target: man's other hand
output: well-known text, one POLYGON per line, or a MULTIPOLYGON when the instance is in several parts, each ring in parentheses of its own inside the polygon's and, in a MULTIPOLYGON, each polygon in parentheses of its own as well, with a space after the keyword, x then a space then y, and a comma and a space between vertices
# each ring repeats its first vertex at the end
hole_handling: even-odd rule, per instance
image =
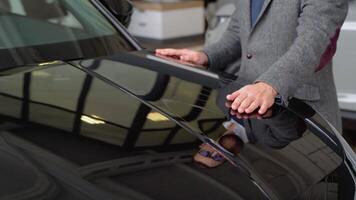
POLYGON ((226 96, 227 100, 232 102, 231 109, 240 113, 251 113, 259 107, 258 113, 263 116, 269 108, 274 104, 275 97, 277 96, 277 92, 273 87, 266 83, 260 82, 245 86, 238 90, 226 96))
POLYGON ((206 54, 203 52, 190 50, 188 49, 156 49, 155 52, 156 54, 170 57, 178 59, 185 62, 191 63, 196 65, 207 66, 208 62, 208 58, 206 54))

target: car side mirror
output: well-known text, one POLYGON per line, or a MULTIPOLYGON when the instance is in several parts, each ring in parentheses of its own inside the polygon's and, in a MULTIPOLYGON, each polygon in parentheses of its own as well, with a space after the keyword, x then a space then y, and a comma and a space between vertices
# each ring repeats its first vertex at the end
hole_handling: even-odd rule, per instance
POLYGON ((129 27, 128 26, 130 22, 131 16, 133 12, 133 4, 128 0, 100 0, 101 2, 125 27, 129 27))

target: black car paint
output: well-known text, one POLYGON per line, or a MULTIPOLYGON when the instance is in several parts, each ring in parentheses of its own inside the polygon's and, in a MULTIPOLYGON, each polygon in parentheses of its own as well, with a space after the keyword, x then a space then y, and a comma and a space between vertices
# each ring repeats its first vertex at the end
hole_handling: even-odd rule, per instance
MULTIPOLYGON (((293 100, 291 103, 289 112, 292 112, 294 116, 295 115, 299 115, 300 118, 304 120, 307 126, 311 129, 314 134, 316 134, 327 144, 340 156, 343 157, 343 150, 339 148, 341 147, 339 143, 335 144, 335 141, 339 141, 332 135, 336 133, 334 133, 330 132, 330 128, 327 130, 323 128, 317 128, 320 127, 327 127, 320 117, 313 109, 297 100, 293 100), (322 122, 323 126, 321 124, 322 122)), ((205 83, 204 82, 204 81, 200 79, 195 78, 191 78, 191 82, 195 82, 197 80, 203 82, 199 84, 205 83)), ((172 66, 166 66, 166 68, 161 68, 157 66, 156 71, 162 72, 161 71, 161 69, 165 69, 170 67, 173 68, 172 66)), ((111 83, 115 83, 120 84, 120 80, 115 79, 117 80, 111 80, 111 83)), ((105 69, 101 75, 103 75, 107 77, 112 78, 109 74, 105 74, 105 69)), ((143 62, 147 65, 149 63, 146 59, 146 61, 141 61, 143 62)), ((135 64, 139 66, 137 59, 135 63, 135 64)), ((169 111, 170 108, 162 108, 165 109, 169 109, 164 111, 169 111)), ((174 68, 174 69, 179 71, 181 69, 174 68)), ((103 65, 102 67, 109 67, 104 65, 103 65)), ((183 80, 187 80, 189 76, 183 80)), ((108 58, 111 59, 113 58, 108 58)), ((162 70, 165 71, 167 70, 162 70)))
MULTIPOLYGON (((160 63, 156 60, 152 61, 146 57, 148 53, 143 51, 130 53, 117 53, 111 56, 58 63, 54 66, 23 74, 19 73, 2 77, 3 83, 19 84, 20 96, 1 91, 1 155, 4 162, 10 154, 14 158, 7 168, 3 168, 0 172, 8 188, 0 193, 4 199, 173 199, 289 199, 327 196, 333 199, 353 199, 355 182, 351 178, 355 175, 351 161, 347 157, 335 133, 322 118, 305 104, 296 100, 284 111, 304 122, 310 130, 302 135, 286 138, 273 132, 255 132, 256 142, 245 144, 245 150, 237 157, 232 157, 238 164, 237 168, 227 163, 216 169, 201 169, 191 163, 191 158, 201 142, 209 142, 224 154, 230 155, 212 140, 217 138, 224 130, 221 124, 227 117, 215 101, 219 98, 219 88, 224 85, 219 77, 203 76, 207 73, 179 68, 174 64, 160 63), (149 122, 146 115, 158 111, 171 119, 164 122, 149 122), (93 119, 104 121, 106 125, 89 125, 81 120, 81 116, 89 116, 93 119), (303 152, 297 152, 294 145, 304 145, 310 149, 303 152), (322 186, 337 187, 337 193, 324 190, 319 191, 322 186), (128 111, 134 113, 130 124, 119 124, 130 117, 128 111), (32 183, 19 188, 21 178, 32 183), (125 136, 120 141, 114 133, 120 133, 125 136), (270 143, 272 138, 274 144, 284 141, 278 148, 270 143), (144 82, 132 84, 129 80, 136 79, 144 82), (36 178, 24 178, 33 174, 41 174, 36 178), (143 83, 152 87, 142 91, 143 83), (71 102, 72 106, 62 106, 66 101, 71 102), (99 98, 103 101, 96 105, 99 98), (211 125, 206 128, 204 123, 211 125), (66 88, 61 88, 62 83, 66 88)), ((254 124, 265 123, 251 118, 254 124)))
MULTIPOLYGON (((29 141, 37 146, 41 147, 50 152, 49 157, 62 157, 71 162, 78 163, 81 167, 78 169, 87 169, 85 170, 74 176, 78 178, 82 177, 86 180, 90 181, 114 176, 116 181, 120 180, 119 175, 123 173, 127 177, 130 173, 134 176, 141 171, 143 172, 156 167, 164 171, 161 166, 169 166, 173 164, 173 166, 180 160, 192 169, 200 171, 216 171, 216 169, 200 169, 193 166, 192 167, 189 155, 182 153, 183 159, 170 155, 169 151, 180 149, 180 151, 185 152, 189 149, 196 148, 198 144, 194 140, 191 142, 180 144, 172 144, 172 139, 178 135, 189 135, 190 130, 177 133, 177 129, 181 129, 176 123, 170 123, 170 126, 164 128, 161 130, 169 130, 166 136, 166 140, 162 140, 161 145, 151 145, 144 147, 135 147, 135 145, 142 134, 146 131, 156 131, 162 128, 153 127, 149 128, 144 128, 146 123, 135 124, 134 122, 133 127, 126 129, 130 131, 127 137, 127 141, 123 142, 122 145, 110 145, 107 140, 100 135, 90 139, 83 137, 83 131, 85 132, 89 130, 82 127, 88 126, 82 121, 74 120, 72 127, 64 128, 68 130, 64 132, 63 128, 55 128, 55 125, 47 122, 44 124, 40 121, 31 119, 31 112, 43 112, 39 110, 38 111, 31 109, 34 105, 38 105, 54 109, 58 109, 73 113, 73 119, 78 119, 78 116, 88 115, 85 110, 89 91, 93 92, 92 86, 89 86, 94 82, 102 82, 102 90, 111 95, 109 99, 114 102, 118 103, 123 100, 115 98, 114 93, 123 93, 118 90, 94 77, 96 70, 101 69, 103 73, 106 71, 110 72, 110 70, 105 70, 105 68, 110 67, 118 68, 116 73, 120 74, 120 70, 126 69, 130 66, 119 66, 124 64, 113 60, 112 57, 95 59, 92 63, 102 63, 99 66, 91 69, 93 73, 90 75, 78 70, 71 69, 72 66, 64 64, 62 66, 58 66, 46 69, 41 71, 49 73, 51 78, 47 79, 47 85, 54 81, 56 74, 68 74, 67 77, 71 77, 70 80, 74 80, 78 78, 76 74, 83 76, 83 87, 79 94, 74 96, 78 96, 78 97, 77 110, 62 109, 58 101, 58 105, 49 104, 45 102, 40 102, 31 100, 31 93, 36 92, 33 85, 29 82, 34 81, 34 76, 28 73, 23 75, 24 82, 25 82, 24 86, 32 86, 30 87, 25 87, 23 93, 27 99, 18 98, 18 101, 22 101, 23 109, 28 110, 26 111, 22 110, 22 119, 21 118, 16 119, 3 116, 3 120, 13 123, 16 122, 17 126, 23 128, 11 127, 7 131, 6 136, 11 138, 14 137, 22 142, 19 144, 11 144, 23 149, 23 151, 30 152, 31 157, 35 157, 36 162, 40 163, 40 165, 44 165, 41 155, 34 154, 32 148, 39 148, 37 147, 32 147, 28 149, 22 145, 23 141, 29 141), (152 162, 157 159, 161 162, 156 161, 158 164, 151 163, 150 167, 142 169, 140 166, 147 162, 152 162), (102 64, 106 60, 107 60, 118 64, 115 65, 102 64), (115 167, 111 166, 110 167, 111 161, 115 161, 115 167), (147 155, 141 155, 146 154, 148 149, 153 149, 148 152, 153 151, 147 155), (89 167, 93 165, 101 165, 101 167, 89 167), (91 148, 96 149, 97 151, 93 152, 91 148), (66 148, 62 150, 61 145, 66 148), (50 71, 52 70, 57 71, 56 73, 50 71), (64 73, 69 70, 70 73, 64 73), (82 106, 78 106, 80 104, 84 104, 82 106), (71 148, 73 152, 69 152, 71 148), (85 148, 80 148, 82 146, 85 148)), ((250 188, 254 187, 249 177, 251 174, 260 187, 269 189, 267 192, 271 198, 283 199, 287 196, 280 196, 290 180, 287 178, 284 183, 279 186, 281 190, 280 191, 276 185, 265 185, 266 184, 264 175, 256 172, 251 162, 237 158, 236 162, 241 165, 237 168, 233 167, 239 174, 237 178, 241 179, 244 176, 244 184, 250 182, 250 188)), ((203 109, 198 110, 198 114, 194 114, 193 117, 184 117, 184 115, 173 116, 175 120, 180 119, 178 120, 186 119, 180 122, 189 127, 200 127, 196 125, 197 121, 210 119, 208 118, 204 118, 202 113, 207 111, 214 113, 213 118, 210 120, 216 124, 220 124, 224 119, 224 114, 216 115, 215 114, 219 109, 215 106, 215 101, 207 103, 205 99, 207 104, 203 105, 203 109)), ((261 147, 260 144, 253 144, 248 148, 259 149, 270 153, 258 155, 259 151, 252 153, 246 153, 247 159, 252 157, 261 158, 271 166, 278 167, 286 165, 277 164, 268 157, 279 157, 278 151, 270 147, 263 147, 267 144, 263 142, 261 147)), ((174 111, 174 107, 159 106, 159 102, 166 97, 155 94, 156 98, 149 97, 147 101, 156 106, 160 109, 167 113, 175 113, 178 111, 174 111)), ((152 107, 146 106, 151 104, 141 104, 137 109, 137 114, 133 121, 145 120, 148 113, 152 111, 152 107)), ((192 82, 188 82, 186 77, 183 79, 172 76, 173 75, 161 74, 169 77, 168 85, 174 79, 179 79, 178 83, 185 82, 188 86, 188 88, 200 88, 199 84, 192 82)), ((329 147, 315 137, 312 133, 307 134, 310 140, 314 140, 318 141, 317 144, 321 145, 326 151, 333 152, 334 147, 329 147)), ((309 182, 301 192, 306 190, 325 177, 317 176, 312 179, 308 178, 309 182)), ((216 136, 220 134, 222 129, 220 125, 214 128, 208 132, 204 132, 207 136, 212 137, 212 134, 216 136)), ((194 99, 187 99, 182 101, 183 105, 184 106, 179 108, 186 108, 187 111, 194 109, 189 102, 194 102, 194 99)), ((45 170, 51 171, 55 174, 58 170, 53 170, 54 165, 46 157, 45 170)), ((341 164, 342 160, 338 155, 337 163, 324 173, 325 176, 333 171, 337 166, 341 164)), ((136 69, 131 72, 131 77, 140 76, 137 78, 145 78, 139 74, 140 67, 131 66, 136 69)), ((293 158, 291 158, 278 161, 288 165, 292 162, 293 158)), ((311 109, 303 104, 301 108, 299 103, 299 114, 305 110, 311 109)), ((114 86, 118 84, 122 79, 112 79, 110 84, 114 86)), ((120 107, 118 104, 111 109, 120 115, 120 107)), ((231 175, 219 177, 214 178, 221 179, 226 182, 231 175)), ((216 90, 212 90, 207 94, 216 98, 216 90)), ((162 194, 162 196, 154 196, 154 199, 164 199, 168 194, 162 194)), ((134 92, 130 96, 136 96, 135 99, 144 99, 144 95, 137 96, 134 92)), ((184 93, 181 88, 175 98, 180 98, 184 93)), ((55 115, 57 122, 60 122, 64 116, 55 115)), ((116 125, 116 123, 109 120, 104 120, 109 124, 116 125)), ((264 196, 255 188, 255 194, 260 193, 260 198, 264 196)), ((57 91, 53 91, 58 95, 66 91, 57 91)), ((201 134, 201 132, 193 132, 194 136, 201 134)), ((306 173, 307 169, 302 169, 300 173, 306 173)), ((250 194, 243 194, 244 198, 247 198, 250 194)), ((158 181, 151 178, 152 184, 158 181)), ((11 104, 1 105, 9 108, 11 104)), ((130 89, 135 92, 135 88, 127 88, 130 92, 130 89)), ((74 87, 75 83, 66 83, 74 87)), ((45 120, 47 114, 43 113, 43 117, 45 120)), ((100 105, 98 111, 104 106, 106 105, 100 105)), ((289 149, 288 145, 281 149, 289 149)), ((146 68, 141 70, 149 73, 146 68)), ((133 184, 132 180, 126 183, 133 184)), ((152 93, 150 89, 147 93, 148 94, 152 93)), ((168 91, 162 89, 162 93, 168 91)), ((224 164, 225 168, 230 164, 224 164)), ((143 184, 139 187, 143 190, 143 184)), ((15 76, 23 76, 20 74, 14 75, 15 76)), ((198 136, 205 141, 204 137, 198 136)), ((42 93, 50 92, 45 90, 42 93)), ((284 171, 283 166, 280 170, 284 171)), ((250 196, 248 199, 255 198, 250 196)), ((299 141, 304 137, 297 139, 299 141)), ((171 178, 175 180, 176 176, 171 178)), ((192 194, 196 191, 190 191, 192 194)), ((244 156, 243 152, 240 157, 244 156)), ((175 198, 179 199, 180 195, 175 198)), ((323 139, 323 135, 319 136, 323 139)), ((60 161, 52 161, 56 163, 60 161)), ((140 180, 139 176, 136 180, 140 180)), ((296 195, 300 195, 294 191, 296 195)), ((152 135, 153 139, 156 136, 152 135)), ((335 150, 340 149, 340 146, 335 150)), ((159 86, 159 85, 152 84, 152 85, 159 86)), ((152 91, 156 89, 153 87, 152 91)), ((342 155, 343 152, 338 153, 342 155)), ((337 154, 331 153, 335 156, 337 154)), ((35 74, 37 72, 31 72, 35 74)), ((133 98, 131 101, 135 101, 133 98)), ((308 117, 304 115, 306 119, 308 117)), ((225 173, 220 171, 219 173, 225 173)), ((137 181, 141 183, 143 181, 137 181)), ((132 86, 137 87, 137 85, 132 86)), ((316 115, 316 113, 311 114, 316 115)), ((261 141, 266 141, 265 139, 261 141)), ((174 188, 169 189, 174 190, 174 188)))

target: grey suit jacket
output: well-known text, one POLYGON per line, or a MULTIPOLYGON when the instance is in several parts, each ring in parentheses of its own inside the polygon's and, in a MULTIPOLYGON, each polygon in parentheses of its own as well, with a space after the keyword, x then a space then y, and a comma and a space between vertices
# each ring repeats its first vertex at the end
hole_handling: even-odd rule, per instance
POLYGON ((273 86, 286 102, 293 97, 303 100, 319 112, 332 124, 341 131, 341 121, 332 71, 332 63, 329 59, 321 70, 317 71, 323 56, 334 39, 346 16, 348 7, 347 0, 266 0, 255 25, 251 28, 250 11, 250 0, 237 0, 236 9, 232 16, 230 24, 220 41, 205 48, 204 51, 209 59, 209 68, 214 71, 223 70, 226 65, 241 57, 241 65, 238 75, 252 82, 265 82, 273 86))

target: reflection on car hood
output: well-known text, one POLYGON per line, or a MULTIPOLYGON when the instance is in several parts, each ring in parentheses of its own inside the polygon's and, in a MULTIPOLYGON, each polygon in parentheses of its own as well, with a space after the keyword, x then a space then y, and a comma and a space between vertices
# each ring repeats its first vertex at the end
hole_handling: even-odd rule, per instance
MULTIPOLYGON (((223 104, 227 88, 236 89, 242 85, 237 83, 229 87, 219 82, 210 85, 214 79, 204 80, 204 74, 186 71, 186 77, 181 70, 176 77, 174 68, 168 64, 147 68, 120 61, 111 57, 74 62, 34 72, 1 77, 0 96, 1 127, 3 131, 1 137, 21 157, 25 158, 34 168, 28 167, 28 173, 42 171, 54 179, 60 189, 57 194, 69 193, 73 198, 79 196, 83 199, 116 199, 126 197, 130 199, 192 199, 192 196, 204 199, 293 199, 324 194, 331 191, 317 190, 324 185, 333 187, 338 185, 337 181, 329 181, 338 174, 334 171, 343 163, 343 153, 338 143, 334 141, 333 132, 318 114, 301 102, 290 103, 291 108, 274 107, 271 114, 262 120, 251 118, 241 120, 229 115, 223 104), (228 159, 214 168, 200 168, 198 163, 191 160, 200 155, 196 152, 202 148, 201 143, 205 143, 228 159), (229 138, 220 136, 229 132, 240 138, 244 138, 245 143, 238 143, 232 148, 228 148, 229 140, 217 142, 218 138, 229 138), (244 129, 230 129, 225 125, 230 122, 243 124, 244 129), (315 125, 323 130, 316 130, 315 125), (86 191, 84 195, 78 191, 86 191), (238 147, 238 151, 232 151, 238 147)), ((143 60, 146 65, 153 63, 143 60)))
MULTIPOLYGON (((289 108, 280 108, 278 112, 271 117, 263 120, 251 119, 243 120, 249 140, 240 154, 234 158, 238 164, 243 166, 271 198, 295 198, 302 193, 307 191, 342 164, 343 160, 343 152, 341 147, 329 126, 321 117, 308 106, 301 102, 295 100, 289 108), (316 132, 313 126, 320 126, 324 133, 316 132)), ((137 85, 129 85, 113 74, 111 69, 123 65, 117 57, 99 58, 101 64, 95 69, 91 69, 84 65, 79 66, 93 74, 104 77, 111 83, 130 91, 153 106, 168 114, 178 121, 188 126, 196 133, 203 134, 215 139, 222 134, 222 122, 229 118, 224 111, 221 99, 225 99, 227 85, 216 89, 197 85, 195 80, 201 80, 193 77, 191 81, 187 77, 183 79, 166 72, 167 69, 137 68, 137 66, 124 66, 134 68, 136 72, 145 71, 158 76, 166 76, 171 81, 176 81, 185 86, 182 90, 174 90, 175 94, 168 96, 163 95, 155 99, 146 99, 142 94, 136 93, 137 85), (216 127, 208 130, 200 123, 209 119, 216 122, 216 127), (186 96, 184 89, 188 90, 196 87, 201 89, 196 90, 195 99, 190 97, 186 96)), ((236 90, 243 85, 237 81, 232 88, 236 90)), ((158 84, 152 91, 160 91, 163 86, 158 84)), ((145 65, 150 65, 150 61, 145 61, 145 65)), ((167 68, 172 67, 167 64, 167 68)))

